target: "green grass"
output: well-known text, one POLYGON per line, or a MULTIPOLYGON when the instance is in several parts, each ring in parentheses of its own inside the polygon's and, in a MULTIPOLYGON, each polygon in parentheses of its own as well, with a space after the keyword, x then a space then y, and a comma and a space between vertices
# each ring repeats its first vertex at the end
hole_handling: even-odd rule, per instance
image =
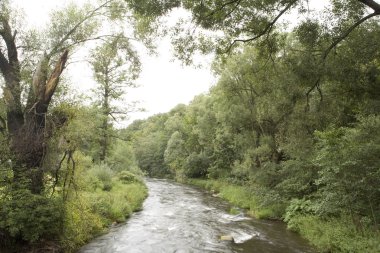
POLYGON ((267 207, 263 207, 259 205, 259 201, 257 196, 255 196, 253 191, 246 186, 235 185, 219 180, 190 179, 189 178, 188 183, 205 189, 219 194, 220 197, 226 200, 232 204, 236 206, 247 210, 249 215, 260 219, 277 219, 282 216, 282 214, 284 209, 281 205, 281 212, 279 206, 274 205, 267 207))
POLYGON ((98 187, 92 191, 79 191, 76 197, 69 200, 66 206, 66 218, 64 222, 64 231, 61 239, 61 243, 65 252, 76 252, 77 249, 96 236, 106 232, 112 223, 117 223, 124 222, 133 212, 141 210, 143 202, 147 196, 147 187, 141 182, 136 182, 126 183, 121 181, 116 178, 112 178, 112 187, 109 191, 105 191, 98 187))
POLYGON ((299 233, 305 238, 309 240, 311 244, 317 247, 321 252, 332 253, 336 252, 351 253, 361 252, 370 253, 375 253, 380 252, 380 233, 372 230, 363 228, 359 232, 348 217, 338 218, 332 218, 328 220, 321 219, 315 216, 307 215, 309 216, 296 216, 289 221, 288 226, 290 229, 299 233))

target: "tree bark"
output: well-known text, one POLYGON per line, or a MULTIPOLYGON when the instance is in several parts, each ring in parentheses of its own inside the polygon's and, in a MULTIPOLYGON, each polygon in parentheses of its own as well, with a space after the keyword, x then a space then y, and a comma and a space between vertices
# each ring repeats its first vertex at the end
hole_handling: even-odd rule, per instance
POLYGON ((106 67, 105 72, 105 78, 104 93, 102 109, 103 116, 102 121, 103 119, 102 126, 102 134, 100 144, 100 158, 99 156, 100 161, 104 161, 105 160, 107 156, 107 152, 109 144, 109 140, 108 131, 109 131, 108 126, 109 123, 108 119, 110 112, 110 106, 109 102, 110 90, 108 78, 109 73, 108 71, 108 67, 106 67))
MULTIPOLYGON (((49 78, 46 78, 47 74, 47 65, 35 71, 33 84, 34 88, 29 91, 34 93, 29 95, 27 106, 24 112, 21 109, 21 93, 18 92, 17 87, 20 87, 20 78, 5 78, 6 84, 5 97, 7 108, 7 126, 10 137, 10 148, 15 157, 13 169, 14 175, 14 186, 17 188, 26 186, 32 193, 41 194, 44 189, 44 185, 43 178, 44 178, 43 163, 44 156, 46 152, 46 138, 45 134, 46 126, 46 117, 51 99, 55 91, 58 84, 60 75, 64 69, 68 55, 67 49, 59 59, 49 78)), ((19 68, 5 68, 2 72, 4 77, 20 77, 20 72, 19 68)), ((49 62, 49 59, 44 59, 45 62, 49 62)))

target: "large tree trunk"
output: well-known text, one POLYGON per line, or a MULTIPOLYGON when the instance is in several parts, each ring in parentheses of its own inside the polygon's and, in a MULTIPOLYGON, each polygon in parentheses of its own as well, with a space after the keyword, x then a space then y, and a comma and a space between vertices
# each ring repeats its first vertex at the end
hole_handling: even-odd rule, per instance
MULTIPOLYGON (((47 136, 45 136, 46 120, 49 104, 58 84, 60 76, 67 60, 68 53, 66 50, 58 60, 49 78, 47 78, 47 71, 49 59, 44 55, 34 75, 32 87, 29 92, 27 105, 24 112, 22 112, 20 100, 21 92, 17 92, 17 87, 21 87, 19 78, 15 79, 9 79, 5 78, 6 81, 5 98, 7 106, 7 121, 11 151, 14 155, 13 169, 14 175, 14 187, 19 188, 21 187, 30 189, 32 193, 38 194, 42 193, 44 186, 43 177, 44 179, 43 162, 46 151, 46 146, 47 136)), ((6 68, 5 74, 3 70, 3 76, 19 76, 19 69, 11 68, 6 68)))

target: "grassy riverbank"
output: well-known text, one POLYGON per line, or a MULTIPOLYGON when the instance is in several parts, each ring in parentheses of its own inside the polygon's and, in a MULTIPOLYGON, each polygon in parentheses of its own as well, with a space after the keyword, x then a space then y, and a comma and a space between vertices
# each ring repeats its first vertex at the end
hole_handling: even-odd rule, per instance
POLYGON ((259 197, 255 195, 254 191, 247 186, 235 185, 219 180, 188 179, 186 183, 200 187, 212 192, 236 206, 242 208, 246 209, 248 214, 253 217, 261 219, 278 219, 286 221, 289 229, 298 233, 305 238, 321 252, 343 252, 347 253, 360 252, 373 253, 380 252, 380 235, 372 230, 364 227, 357 228, 353 222, 348 216, 342 217, 338 217, 327 219, 322 219, 314 215, 305 215, 299 214, 289 217, 289 213, 287 213, 287 205, 283 204, 273 205, 261 205, 259 197))
MULTIPOLYGON (((23 233, 19 240, 7 238, 0 233, 0 238, 2 245, 0 252, 13 253, 25 252, 32 253, 58 252, 67 253, 77 252, 79 248, 95 237, 107 232, 113 224, 124 222, 133 212, 141 210, 142 204, 148 193, 146 186, 139 176, 126 171, 117 173, 111 170, 105 165, 94 165, 90 163, 92 167, 84 169, 83 159, 79 159, 77 175, 77 181, 72 182, 76 185, 65 192, 61 186, 55 186, 55 191, 50 194, 50 201, 61 207, 55 211, 54 215, 45 215, 51 205, 39 206, 29 210, 27 205, 17 209, 9 220, 0 220, 0 226, 11 225, 15 233, 23 233), (20 226, 25 219, 34 219, 38 215, 39 219, 30 226, 20 226), (49 224, 48 229, 41 230, 47 222, 49 224), (41 235, 42 239, 38 239, 37 235, 41 235)), ((37 201, 31 194, 29 200, 22 199, 23 203, 27 202, 30 206, 37 201)), ((4 205, 0 205, 0 212, 9 205, 5 201, 4 205)), ((19 205, 14 200, 10 204, 19 205)))
POLYGON ((144 183, 139 179, 133 175, 127 172, 122 172, 117 175, 104 180, 107 176, 103 174, 97 175, 95 173, 90 176, 86 184, 92 186, 81 191, 74 197, 68 201, 65 212, 64 231, 60 240, 64 252, 75 252, 78 248, 86 243, 91 239, 99 235, 108 231, 108 229, 112 224, 124 222, 133 212, 141 210, 142 204, 147 195, 147 189, 144 183))
POLYGON ((219 180, 188 179, 186 182, 188 183, 205 189, 217 193, 222 198, 228 201, 232 204, 238 207, 246 209, 249 215, 261 219, 280 219, 285 208, 285 205, 273 205, 264 207, 260 207, 258 197, 246 186, 235 185, 219 180))

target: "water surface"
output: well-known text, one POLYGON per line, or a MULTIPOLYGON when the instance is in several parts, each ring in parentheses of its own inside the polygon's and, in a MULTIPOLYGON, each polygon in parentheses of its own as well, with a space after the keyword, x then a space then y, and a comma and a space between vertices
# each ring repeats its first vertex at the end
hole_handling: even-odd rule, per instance
POLYGON ((131 253, 188 252, 246 252, 269 253, 315 252, 307 242, 294 233, 287 230, 282 222, 258 220, 246 217, 243 213, 232 215, 228 212, 231 207, 228 203, 200 189, 165 180, 153 179, 147 179, 146 182, 149 189, 149 195, 144 203, 142 211, 133 215, 125 224, 113 227, 109 233, 95 239, 78 252, 83 253, 131 253), (220 237, 226 235, 234 237, 234 242, 220 240, 220 237))

